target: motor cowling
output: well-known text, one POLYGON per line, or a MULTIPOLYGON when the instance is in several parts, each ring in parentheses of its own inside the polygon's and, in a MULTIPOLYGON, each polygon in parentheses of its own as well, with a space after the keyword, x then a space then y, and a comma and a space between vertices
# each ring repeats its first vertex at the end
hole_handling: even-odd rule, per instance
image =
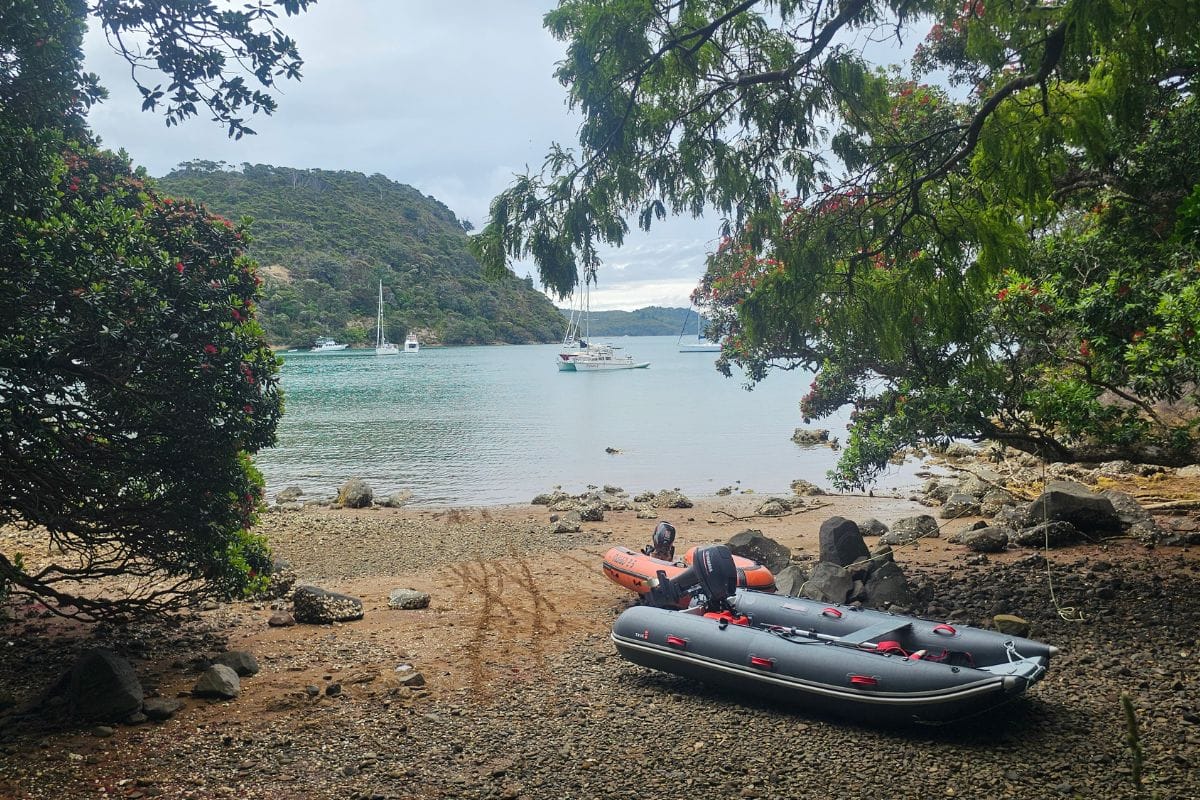
POLYGON ((682 599, 689 595, 699 601, 710 611, 719 611, 728 607, 728 599, 735 594, 737 586, 737 572, 732 553, 726 545, 714 545, 698 549, 694 552, 692 565, 673 579, 667 577, 665 571, 658 571, 657 584, 651 590, 649 597, 651 604, 666 608, 678 607, 682 599))
POLYGON ((654 531, 650 545, 643 549, 643 554, 665 561, 672 561, 674 557, 674 548, 673 544, 676 536, 676 529, 668 522, 660 521, 654 531))

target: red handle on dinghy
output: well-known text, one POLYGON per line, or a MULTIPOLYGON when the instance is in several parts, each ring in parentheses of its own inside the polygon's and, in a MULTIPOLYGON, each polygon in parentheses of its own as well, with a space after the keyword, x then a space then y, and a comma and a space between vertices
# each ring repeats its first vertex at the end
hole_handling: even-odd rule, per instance
POLYGON ((843 615, 841 611, 835 608, 831 607, 826 607, 821 613, 825 616, 840 619, 843 615))
POLYGON ((933 628, 933 633, 945 636, 953 636, 957 634, 956 628, 948 624, 939 624, 933 628))

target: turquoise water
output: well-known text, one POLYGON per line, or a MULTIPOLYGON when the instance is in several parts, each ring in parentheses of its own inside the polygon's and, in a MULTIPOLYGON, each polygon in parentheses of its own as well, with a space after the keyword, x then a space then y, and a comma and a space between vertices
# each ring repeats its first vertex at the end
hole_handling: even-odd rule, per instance
MULTIPOLYGON (((405 488, 413 493, 413 503, 425 505, 490 505, 525 502, 558 484, 575 494, 592 485, 614 484, 632 492, 676 487, 691 495, 712 495, 725 485, 765 492, 787 492, 791 481, 801 477, 828 488, 825 473, 838 458, 829 448, 800 448, 789 440, 794 429, 802 424, 797 403, 811 381, 811 374, 779 372, 747 393, 740 378, 725 378, 713 369, 716 353, 677 353, 676 337, 630 337, 611 340, 640 361, 650 360, 649 369, 593 373, 558 372, 554 363, 559 345, 423 348, 419 354, 379 357, 371 351, 284 354, 282 377, 287 406, 275 447, 262 451, 255 460, 267 479, 269 495, 288 485, 300 485, 309 496, 331 496, 348 477, 363 477, 380 497, 405 488)), ((844 419, 819 423, 844 439, 844 419)), ((903 470, 884 482, 912 484, 911 470, 903 470)))

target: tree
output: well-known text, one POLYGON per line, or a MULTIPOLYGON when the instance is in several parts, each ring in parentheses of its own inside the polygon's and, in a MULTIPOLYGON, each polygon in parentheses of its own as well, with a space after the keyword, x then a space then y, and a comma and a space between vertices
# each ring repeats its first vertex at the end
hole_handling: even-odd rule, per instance
MULTIPOLYGON (((92 77, 81 72, 81 42, 88 6, 75 0, 31 0, 0 9, 0 308, 0 522, 41 527, 50 546, 44 563, 0 552, 0 588, 43 598, 55 612, 89 620, 166 610, 203 591, 234 595, 252 586, 269 565, 266 545, 249 531, 262 500, 262 481, 248 457, 272 440, 282 408, 276 362, 253 318, 259 283, 253 264, 244 258, 245 231, 190 202, 161 197, 143 173, 133 173, 126 157, 97 149, 85 127, 85 109, 104 95, 92 77), (90 590, 95 579, 120 576, 122 584, 103 597, 90 590)), ((147 53, 173 78, 168 124, 195 113, 199 98, 235 136, 250 132, 234 114, 245 105, 270 113, 269 98, 228 73, 222 52, 252 66, 259 84, 271 86, 275 67, 295 75, 294 46, 275 31, 269 7, 221 13, 210 3, 100 2, 90 7, 123 49, 126 32, 145 32, 147 53)), ((280 2, 289 13, 307 6, 306 0, 280 2)))
POLYGON ((812 369, 817 379, 801 407, 806 416, 823 416, 852 403, 851 436, 833 480, 842 487, 863 486, 902 447, 963 437, 987 437, 1053 458, 1130 458, 1180 464, 1200 457, 1197 385, 1195 225, 1200 164, 1188 125, 1194 124, 1200 10, 1194 2, 881 2, 610 2, 574 0, 547 15, 546 26, 569 45, 558 75, 583 113, 578 154, 555 145, 540 174, 523 176, 495 200, 475 248, 493 270, 509 257, 533 256, 546 283, 563 293, 596 264, 596 243, 620 244, 630 215, 645 229, 663 215, 714 207, 728 218, 723 239, 695 296, 725 339, 721 369, 742 364, 755 382, 775 367, 812 369), (848 41, 901 39, 919 23, 933 25, 914 57, 912 77, 869 64, 848 41), (937 70, 948 88, 921 82, 937 70))

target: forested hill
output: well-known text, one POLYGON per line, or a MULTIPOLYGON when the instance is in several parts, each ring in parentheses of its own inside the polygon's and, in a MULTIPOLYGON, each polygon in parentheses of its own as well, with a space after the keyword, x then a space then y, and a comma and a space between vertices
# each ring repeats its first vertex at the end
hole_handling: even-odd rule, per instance
POLYGON ((468 252, 465 227, 445 205, 411 187, 378 175, 243 164, 238 170, 221 163, 193 160, 156 181, 164 194, 200 200, 213 212, 234 220, 252 217, 250 254, 260 263, 265 288, 259 318, 272 345, 307 346, 318 336, 331 336, 344 343, 374 342, 379 280, 383 280, 386 332, 390 341, 402 341, 408 331, 416 332, 424 343, 458 344, 548 342, 561 340, 566 323, 550 301, 527 280, 511 276, 497 283, 485 279, 479 265, 468 252))
MULTIPOLYGON (((626 336, 667 335, 678 336, 683 330, 686 321, 686 333, 692 336, 696 335, 697 315, 685 308, 671 308, 652 306, 632 311, 591 311, 589 315, 589 328, 592 336, 626 336)), ((570 309, 559 309, 562 314, 569 317, 570 309)))

